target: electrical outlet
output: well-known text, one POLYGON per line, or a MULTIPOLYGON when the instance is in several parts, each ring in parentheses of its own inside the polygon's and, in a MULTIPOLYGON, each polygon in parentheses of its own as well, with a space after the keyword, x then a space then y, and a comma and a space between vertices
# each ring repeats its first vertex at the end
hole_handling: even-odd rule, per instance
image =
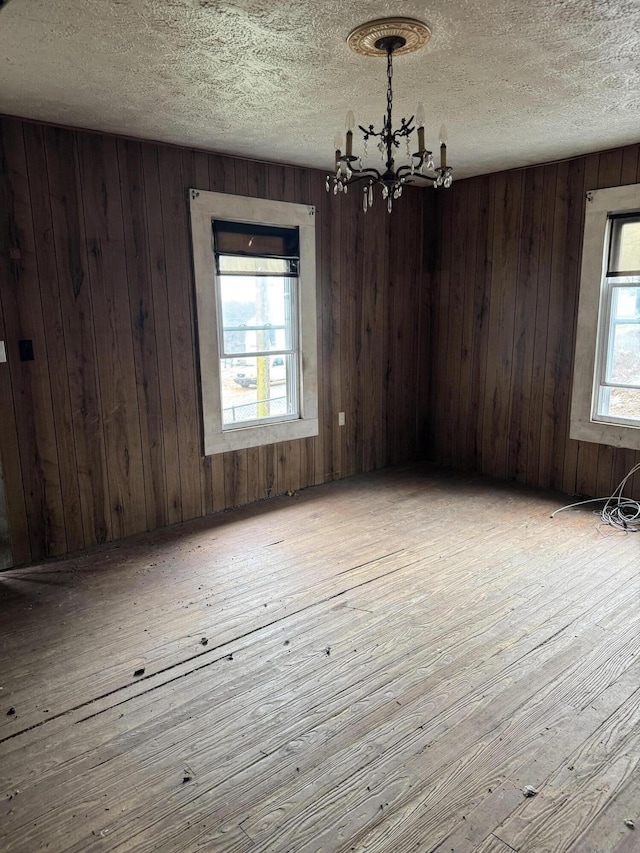
POLYGON ((345 424, 345 412, 339 412, 338 415, 338 425, 340 426, 344 426, 345 424))

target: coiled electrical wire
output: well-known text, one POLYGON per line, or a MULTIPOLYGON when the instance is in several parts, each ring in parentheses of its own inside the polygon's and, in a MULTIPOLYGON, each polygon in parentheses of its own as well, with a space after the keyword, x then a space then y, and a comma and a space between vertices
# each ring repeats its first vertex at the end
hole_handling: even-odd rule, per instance
POLYGON ((552 513, 551 518, 565 510, 590 503, 605 502, 602 510, 598 513, 603 523, 615 528, 624 532, 640 532, 640 501, 623 496, 623 491, 628 481, 636 472, 640 471, 640 463, 637 463, 626 475, 610 496, 579 501, 562 507, 552 513))

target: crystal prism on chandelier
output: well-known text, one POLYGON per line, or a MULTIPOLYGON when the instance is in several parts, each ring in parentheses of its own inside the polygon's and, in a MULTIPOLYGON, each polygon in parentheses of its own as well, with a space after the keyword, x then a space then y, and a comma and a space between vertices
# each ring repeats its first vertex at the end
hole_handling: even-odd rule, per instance
POLYGON ((343 154, 342 136, 338 135, 335 140, 335 174, 326 177, 326 192, 347 193, 349 186, 362 185, 362 204, 365 214, 374 202, 374 188, 379 185, 389 213, 393 208, 393 201, 401 197, 405 183, 423 180, 431 182, 435 188, 449 188, 453 182, 452 167, 447 164, 447 139, 444 124, 440 131, 440 166, 435 165, 432 152, 425 148, 425 115, 423 105, 419 104, 415 114, 408 119, 402 118, 399 126, 394 131, 392 121, 393 95, 392 85, 393 71, 393 54, 413 52, 423 46, 430 37, 430 30, 423 22, 406 18, 392 18, 369 22, 358 27, 349 34, 346 42, 357 52, 366 56, 387 55, 387 108, 381 129, 376 131, 372 123, 367 127, 357 125, 363 136, 363 152, 361 156, 353 155, 353 133, 355 122, 353 111, 348 112, 346 122, 346 146, 343 154), (363 166, 362 158, 367 157, 370 140, 376 140, 385 171, 363 166), (395 159, 403 141, 406 152, 407 163, 396 168, 395 159), (411 138, 417 130, 417 151, 411 153, 411 138))

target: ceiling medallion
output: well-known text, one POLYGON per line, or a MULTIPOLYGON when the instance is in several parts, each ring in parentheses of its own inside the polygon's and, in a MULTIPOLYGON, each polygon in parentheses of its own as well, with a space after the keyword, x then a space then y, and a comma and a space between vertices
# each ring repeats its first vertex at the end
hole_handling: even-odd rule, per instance
POLYGON ((360 25, 350 32, 346 40, 349 47, 357 53, 366 56, 386 56, 386 51, 383 46, 378 46, 378 43, 387 38, 392 37, 403 39, 404 44, 394 49, 394 54, 399 55, 414 52, 423 47, 429 40, 431 36, 431 30, 426 24, 416 19, 401 17, 380 19, 365 23, 360 25))
POLYGON ((422 104, 418 104, 415 115, 402 119, 399 127, 394 130, 392 123, 393 93, 392 88, 393 56, 413 52, 424 46, 431 36, 429 26, 417 20, 406 18, 388 18, 365 23, 354 29, 347 38, 347 42, 354 51, 365 56, 387 56, 387 107, 381 130, 375 130, 374 125, 357 125, 363 136, 363 152, 361 157, 353 155, 353 134, 355 119, 353 112, 348 111, 346 121, 346 146, 343 154, 342 135, 337 135, 335 141, 335 174, 327 176, 326 189, 336 195, 340 192, 346 194, 350 186, 363 182, 363 207, 365 214, 374 201, 374 186, 380 185, 388 211, 392 211, 393 201, 401 197, 404 183, 421 179, 432 182, 434 187, 451 187, 453 167, 447 165, 447 141, 445 125, 440 129, 440 165, 435 167, 432 152, 425 148, 425 112, 422 104), (377 145, 385 171, 363 166, 363 158, 368 158, 368 140, 378 138, 377 145), (403 139, 406 146, 406 163, 396 168, 395 157, 403 139), (410 139, 417 129, 417 151, 411 153, 410 139))

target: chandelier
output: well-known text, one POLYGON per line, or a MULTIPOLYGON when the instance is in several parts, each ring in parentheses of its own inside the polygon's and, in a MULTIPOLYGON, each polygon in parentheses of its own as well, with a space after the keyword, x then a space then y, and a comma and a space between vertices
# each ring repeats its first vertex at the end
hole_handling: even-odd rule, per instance
POLYGON ((399 128, 394 129, 392 122, 393 98, 393 56, 418 50, 429 40, 431 32, 425 23, 409 18, 388 18, 365 23, 353 30, 346 39, 353 51, 366 56, 387 56, 387 106, 381 129, 377 131, 372 123, 367 127, 357 125, 363 136, 363 152, 361 157, 353 154, 353 134, 355 119, 352 110, 346 114, 346 145, 343 153, 342 136, 337 134, 335 141, 335 173, 326 177, 326 191, 346 194, 350 186, 362 185, 363 208, 366 213, 374 201, 374 187, 381 185, 382 200, 386 200, 388 212, 392 211, 393 201, 401 197, 404 184, 422 180, 432 182, 434 188, 449 188, 453 182, 452 167, 447 164, 447 139, 445 125, 440 129, 440 166, 435 165, 432 152, 425 148, 425 113, 422 104, 418 104, 415 114, 408 119, 402 117, 399 128), (363 158, 368 156, 369 141, 375 139, 384 165, 383 171, 370 167, 363 167, 363 158), (396 153, 403 141, 406 149, 406 164, 395 167, 396 153), (411 153, 411 140, 417 130, 417 151, 411 153))

